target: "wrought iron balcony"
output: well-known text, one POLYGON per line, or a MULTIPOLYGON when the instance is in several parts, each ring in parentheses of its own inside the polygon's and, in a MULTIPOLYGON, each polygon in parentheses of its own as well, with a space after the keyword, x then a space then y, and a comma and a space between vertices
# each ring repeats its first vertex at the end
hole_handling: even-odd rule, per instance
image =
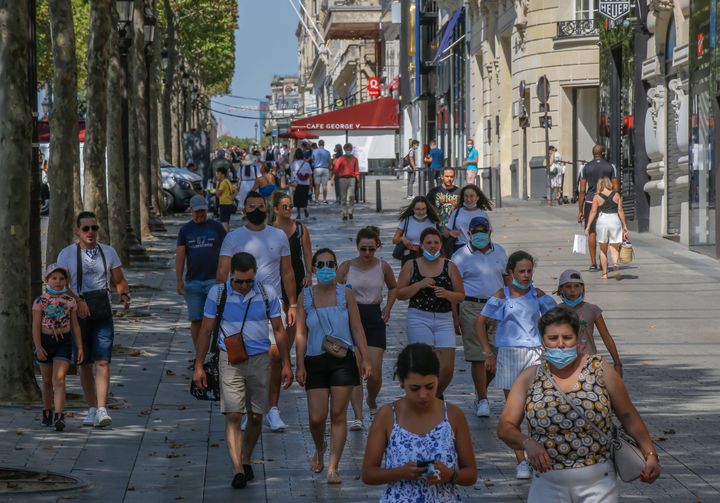
POLYGON ((557 31, 556 40, 560 40, 587 37, 597 37, 599 34, 598 26, 595 19, 581 19, 579 20, 561 21, 557 22, 557 31))

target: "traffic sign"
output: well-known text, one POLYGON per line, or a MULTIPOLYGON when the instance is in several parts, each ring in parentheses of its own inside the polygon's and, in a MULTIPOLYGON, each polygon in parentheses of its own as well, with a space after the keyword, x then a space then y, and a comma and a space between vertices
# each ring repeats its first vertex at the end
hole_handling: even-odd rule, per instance
POLYGON ((539 79, 536 85, 536 92, 537 98, 542 105, 547 104, 550 94, 550 85, 547 77, 544 75, 539 78, 539 79))
POLYGON ((369 77, 367 83, 368 95, 371 97, 380 97, 380 79, 376 77, 369 77))
POLYGON ((342 107, 344 104, 344 100, 341 98, 337 98, 334 103, 335 105, 335 107, 342 107))

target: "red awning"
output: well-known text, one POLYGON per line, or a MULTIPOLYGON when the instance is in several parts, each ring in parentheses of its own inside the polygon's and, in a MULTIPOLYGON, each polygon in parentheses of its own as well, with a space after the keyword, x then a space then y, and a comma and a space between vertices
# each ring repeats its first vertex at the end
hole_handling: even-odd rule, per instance
MULTIPOLYGON (((49 123, 47 119, 42 119, 37 121, 38 141, 40 143, 49 143, 51 134, 50 127, 49 123)), ((84 143, 85 141, 86 132, 85 121, 81 119, 78 122, 78 138, 79 142, 84 143)))
POLYGON ((311 131, 328 131, 332 130, 343 131, 384 130, 394 130, 399 128, 399 102, 391 97, 384 97, 349 107, 292 121, 290 125, 290 130, 311 131))
POLYGON ((317 139, 320 137, 317 135, 306 131, 294 130, 289 131, 278 135, 278 138, 289 139, 301 139, 299 140, 308 139, 317 139))

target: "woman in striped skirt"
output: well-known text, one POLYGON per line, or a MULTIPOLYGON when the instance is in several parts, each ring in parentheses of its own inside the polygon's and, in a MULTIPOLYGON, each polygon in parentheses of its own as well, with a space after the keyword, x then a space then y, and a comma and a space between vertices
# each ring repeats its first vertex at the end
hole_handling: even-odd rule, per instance
MULTIPOLYGON (((489 355, 486 365, 487 371, 496 372, 493 386, 504 390, 506 398, 518 374, 527 367, 539 364, 542 352, 542 341, 538 328, 538 321, 543 314, 556 306, 556 302, 541 290, 534 287, 532 282, 534 265, 534 258, 525 251, 515 251, 508 259, 507 270, 512 276, 512 284, 499 290, 487 302, 476 322, 475 329, 484 350, 489 355), (498 357, 495 357, 487 337, 486 322, 488 318, 496 319, 498 323, 495 339, 498 357)), ((530 478, 529 468, 523 451, 516 451, 517 462, 516 477, 521 480, 530 478)))

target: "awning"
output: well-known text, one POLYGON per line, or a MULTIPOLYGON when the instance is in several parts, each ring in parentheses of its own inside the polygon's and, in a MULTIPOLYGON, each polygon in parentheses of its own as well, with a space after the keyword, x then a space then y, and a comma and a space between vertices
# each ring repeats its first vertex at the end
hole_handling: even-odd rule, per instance
POLYGON ((442 37, 441 41, 439 45, 435 56, 432 62, 432 65, 436 65, 443 54, 449 46, 452 38, 454 29, 459 20, 463 10, 462 6, 455 11, 447 24, 442 37))
MULTIPOLYGON (((49 123, 47 119, 41 119, 37 121, 38 143, 49 143, 51 135, 50 127, 49 123)), ((85 142, 86 130, 85 121, 81 119, 78 122, 78 139, 80 143, 85 142)))
POLYGON ((320 137, 317 135, 306 131, 294 130, 289 131, 278 135, 278 138, 289 139, 297 139, 301 140, 308 139, 317 139, 320 137))
POLYGON ((394 130, 399 129, 399 101, 389 97, 384 97, 367 102, 337 110, 292 121, 290 125, 290 131, 331 131, 394 130))

